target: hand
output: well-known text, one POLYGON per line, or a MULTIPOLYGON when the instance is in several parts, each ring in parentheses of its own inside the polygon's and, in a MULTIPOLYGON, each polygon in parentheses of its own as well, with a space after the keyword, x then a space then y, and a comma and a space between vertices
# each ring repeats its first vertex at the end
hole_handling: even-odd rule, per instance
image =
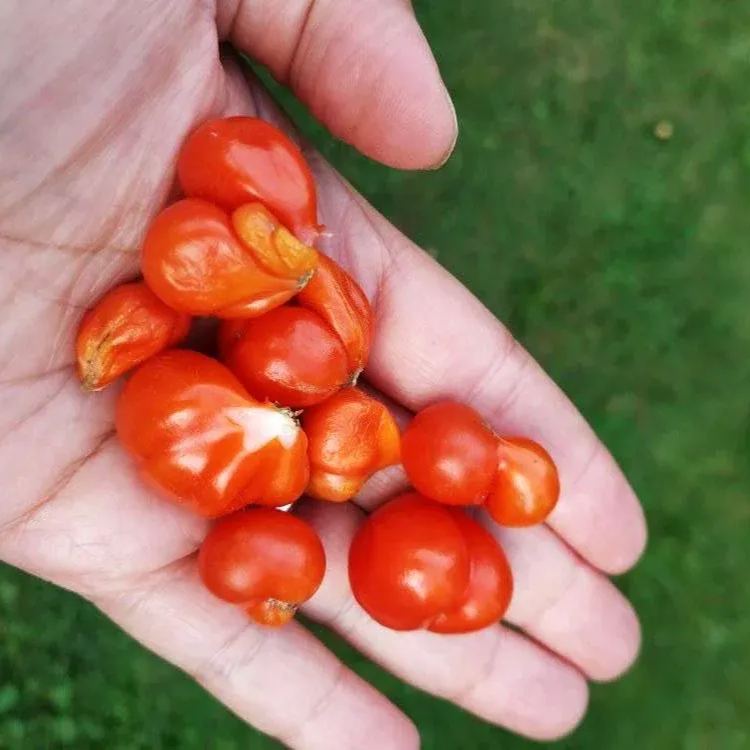
MULTIPOLYGON (((457 129, 450 102, 407 2, 388 0, 306 2, 207 2, 67 2, 41 12, 20 0, 0 10, 3 94, 0 112, 0 232, 4 315, 0 324, 0 475, 4 480, 0 518, 0 557, 84 596, 144 644, 189 673, 246 721, 296 748, 415 748, 417 731, 399 710, 342 664, 297 622, 277 632, 254 627, 240 611, 211 597, 197 581, 194 553, 206 530, 206 523, 155 497, 140 481, 112 435, 115 387, 95 396, 82 394, 72 370, 73 335, 82 311, 108 287, 137 273, 138 243, 149 220, 170 195, 177 149, 189 129, 209 115, 255 113, 278 122, 278 112, 232 60, 219 61, 217 39, 226 39, 266 64, 304 100, 332 132, 384 163, 409 169, 440 164, 451 151, 457 129)), ((469 292, 384 220, 327 165, 313 156, 320 191, 322 220, 336 233, 327 249, 357 276, 376 308, 378 331, 366 378, 406 411, 450 395, 478 407, 498 431, 528 434, 549 448, 560 468, 564 496, 546 526, 526 531, 500 531, 518 582, 508 619, 519 631, 499 625, 475 634, 453 637, 386 631, 371 620, 351 600, 345 566, 348 542, 365 509, 382 500, 395 474, 375 479, 357 506, 299 505, 324 538, 330 566, 323 587, 304 610, 400 677, 498 724, 539 739, 559 736, 577 725, 587 706, 587 680, 612 680, 630 665, 640 645, 636 615, 604 574, 624 572, 636 561, 645 544, 645 524, 637 500, 611 457, 575 409, 514 339, 469 292)))

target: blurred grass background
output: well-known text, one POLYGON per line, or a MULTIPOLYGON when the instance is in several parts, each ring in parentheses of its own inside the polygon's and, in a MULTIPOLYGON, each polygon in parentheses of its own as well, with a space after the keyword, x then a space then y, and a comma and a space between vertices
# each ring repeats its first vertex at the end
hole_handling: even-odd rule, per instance
MULTIPOLYGON (((642 497, 650 521, 651 543, 642 565, 620 583, 642 613, 644 652, 637 667, 616 685, 594 687, 590 713, 580 729, 557 747, 581 750, 630 750, 634 747, 732 750, 750 747, 750 631, 748 557, 750 466, 750 147, 750 5, 730 1, 682 0, 594 0, 433 3, 418 0, 416 7, 454 97, 462 132, 453 159, 438 173, 402 174, 374 165, 328 137, 286 98, 286 102, 321 149, 374 204, 464 281, 507 323, 574 399, 618 457, 642 497)), ((99 748, 118 750, 274 748, 278 745, 246 728, 183 676, 144 651, 78 599, 4 568, 0 573, 0 749, 99 748)), ((419 724, 425 748, 437 750, 534 747, 399 683, 329 636, 324 636, 360 672, 377 684, 419 724)))

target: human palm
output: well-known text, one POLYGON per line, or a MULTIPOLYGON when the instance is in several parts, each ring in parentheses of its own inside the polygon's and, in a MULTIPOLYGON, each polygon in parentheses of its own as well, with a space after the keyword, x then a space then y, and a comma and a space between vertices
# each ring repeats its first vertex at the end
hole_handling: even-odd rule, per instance
MULTIPOLYGON (((87 597, 141 642, 186 671, 246 720, 296 748, 412 748, 419 743, 413 726, 399 710, 342 664, 298 622, 276 631, 256 627, 238 610, 210 597, 197 580, 194 555, 207 524, 158 498, 141 483, 113 436, 113 405, 118 386, 94 395, 81 392, 72 369, 73 335, 82 311, 108 287, 137 273, 139 241, 149 220, 172 194, 176 151, 188 130, 210 115, 255 113, 279 121, 273 105, 232 59, 220 61, 217 40, 224 37, 265 63, 303 98, 334 133, 387 164, 409 168, 436 165, 451 151, 455 128, 453 114, 432 59, 407 5, 398 0, 291 2, 260 0, 214 4, 194 2, 66 3, 40 14, 28 3, 7 4, 0 12, 3 94, 0 111, 0 220, 3 316, 0 325, 0 475, 4 480, 0 518, 0 558, 87 597)), ((507 619, 516 629, 499 625, 474 634, 450 637, 388 631, 370 620, 351 599, 345 565, 348 542, 361 517, 402 481, 394 471, 375 478, 353 505, 300 504, 299 511, 315 525, 325 542, 329 566, 322 588, 303 610, 407 681, 457 703, 486 719, 532 737, 554 737, 571 729, 586 710, 586 679, 611 679, 628 667, 638 650, 639 630, 633 610, 602 573, 622 572, 635 562, 646 539, 639 505, 617 466, 574 408, 502 326, 457 282, 384 220, 313 154, 323 221, 333 233, 325 248, 357 277, 374 305, 378 327, 366 378, 405 413, 448 395, 472 403, 502 433, 524 433, 547 445, 559 465, 563 490, 560 504, 545 527, 521 531, 490 529, 502 539, 514 568, 517 589, 507 619)))

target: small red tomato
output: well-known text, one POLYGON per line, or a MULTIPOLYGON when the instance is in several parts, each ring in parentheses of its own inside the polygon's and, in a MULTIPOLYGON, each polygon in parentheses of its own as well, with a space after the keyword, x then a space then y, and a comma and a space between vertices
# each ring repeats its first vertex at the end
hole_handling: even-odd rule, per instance
POLYGON ((262 400, 268 400, 287 407, 303 408, 328 398, 351 379, 344 347, 339 339, 317 314, 303 308, 284 305, 256 319, 244 321, 242 326, 228 325, 227 331, 219 333, 220 347, 224 353, 224 361, 253 396, 262 400))
POLYGON ((425 408, 416 415, 405 431, 402 438, 402 461, 409 480, 420 493, 436 501, 452 505, 474 505, 482 503, 490 490, 497 468, 496 436, 473 409, 465 405, 452 401, 442 401, 425 408))
POLYGON ((350 387, 341 390, 323 402, 305 410, 302 416, 302 426, 308 438, 308 454, 311 468, 310 481, 306 490, 307 494, 318 499, 336 502, 341 502, 351 499, 374 472, 398 462, 400 455, 400 433, 396 423, 386 406, 379 401, 356 388, 350 387))
POLYGON ((97 390, 104 387, 121 375, 157 353, 180 342, 187 335, 191 321, 190 316, 177 312, 166 305, 141 281, 119 285, 108 292, 83 316, 76 338, 76 353, 78 374, 84 389, 97 390))
POLYGON ((373 322, 372 310, 368 300, 362 289, 349 274, 329 257, 320 252, 318 259, 318 266, 312 278, 296 298, 298 304, 318 314, 338 336, 344 344, 349 362, 349 368, 355 379, 365 366, 368 358, 371 341, 373 322))
POLYGON ((233 375, 224 366, 208 357, 191 351, 169 350, 148 360, 136 370, 119 397, 116 418, 117 433, 126 451, 135 458, 144 477, 178 503, 203 516, 213 517, 228 513, 250 503, 283 505, 298 499, 309 479, 306 436, 288 413, 252 399, 233 375))
POLYGON ((496 480, 486 502, 486 508, 497 523, 513 527, 524 527, 540 523, 547 518, 555 506, 559 497, 560 487, 557 469, 553 460, 544 448, 532 440, 526 438, 512 437, 498 439, 497 453, 498 461, 496 480))
POLYGON ((180 152, 177 167, 180 184, 186 195, 212 201, 227 210, 232 210, 245 203, 259 201, 269 209, 304 242, 311 244, 319 232, 315 184, 311 171, 298 147, 279 129, 261 119, 250 117, 231 117, 204 122, 189 135, 180 152))
POLYGON ((292 236, 263 205, 257 203, 242 205, 230 216, 213 204, 197 199, 184 199, 166 208, 153 221, 144 240, 142 255, 142 270, 149 287, 161 300, 174 309, 197 315, 213 315, 226 318, 244 318, 257 316, 289 300, 308 282, 317 264, 317 252, 292 236))
POLYGON ((323 579, 326 565, 324 549, 318 536, 310 525, 292 514, 269 508, 252 508, 220 519, 206 537, 200 549, 198 559, 199 572, 206 587, 221 600, 241 605, 255 621, 267 626, 278 626, 290 621, 298 607, 315 593, 323 579))
POLYGON ((465 633, 475 631, 500 621, 509 606, 513 590, 513 580, 511 570, 504 552, 492 535, 478 523, 457 508, 452 510, 454 519, 461 529, 468 546, 470 558, 470 572, 468 584, 458 607, 440 614, 429 624, 429 630, 439 633, 465 633))
POLYGON ((395 630, 412 630, 427 627, 443 612, 454 610, 460 606, 469 581, 470 567, 469 549, 461 528, 448 509, 415 493, 406 493, 395 498, 379 508, 366 519, 355 534, 349 553, 349 576, 353 595, 362 607, 380 624, 395 630))

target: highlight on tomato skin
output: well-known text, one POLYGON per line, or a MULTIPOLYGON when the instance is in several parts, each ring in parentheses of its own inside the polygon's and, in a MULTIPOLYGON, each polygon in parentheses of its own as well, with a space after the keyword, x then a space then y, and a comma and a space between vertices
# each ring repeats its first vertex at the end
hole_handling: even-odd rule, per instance
POLYGON ((204 517, 217 517, 261 500, 282 506, 299 498, 309 478, 306 437, 290 414, 252 398, 226 367, 209 357, 188 350, 168 350, 148 360, 137 369, 125 386, 118 400, 116 415, 117 434, 124 449, 135 459, 143 477, 166 497, 204 517))
POLYGON ((469 582, 470 570, 470 551, 461 528, 447 508, 411 491, 395 497, 368 516, 357 531, 351 543, 348 568, 352 592, 356 600, 371 617, 382 625, 395 630, 412 630, 426 628, 439 614, 459 608, 469 582))
POLYGON ((346 384, 351 378, 345 350, 340 340, 318 315, 302 307, 285 305, 273 310, 261 317, 245 321, 240 325, 231 323, 220 326, 219 345, 225 363, 255 398, 271 401, 285 407, 304 408, 325 400, 346 384))
POLYGON ((475 410, 464 404, 448 400, 433 404, 420 411, 406 428, 402 437, 402 461, 409 480, 420 493, 436 501, 450 505, 477 505, 484 502, 494 482, 497 469, 497 444, 495 435, 475 410))
POLYGON ((166 305, 142 282, 132 282, 119 285, 111 289, 86 313, 81 321, 76 338, 77 373, 85 390, 99 390, 150 357, 167 348, 176 345, 186 337, 192 320, 189 315, 175 311, 166 305))
POLYGON ((305 410, 301 418, 302 427, 307 436, 311 473, 306 493, 316 499, 343 503, 355 496, 370 476, 377 471, 400 461, 400 431, 388 408, 381 402, 357 388, 348 386, 326 400, 305 410))
POLYGON ((187 196, 208 200, 231 212, 244 203, 259 201, 274 213, 303 243, 312 244, 322 228, 317 223, 317 203, 315 182, 311 171, 301 152, 294 142, 279 129, 259 118, 238 116, 221 119, 212 119, 201 124, 188 136, 179 153, 177 168, 180 185, 187 196))
POLYGON ((298 607, 313 596, 323 580, 326 567, 325 551, 318 535, 307 522, 290 513, 268 508, 251 508, 222 518, 211 529, 200 548, 198 556, 198 570, 204 585, 218 598, 241 606, 253 620, 263 625, 277 627, 291 620, 298 607))
POLYGON ((550 514, 556 505, 560 495, 560 484, 557 468, 549 453, 540 445, 531 439, 520 437, 506 437, 498 439, 497 451, 498 463, 495 483, 487 499, 486 507, 493 519, 501 525, 512 527, 526 527, 543 522, 550 514))
POLYGON ((473 632, 499 622, 509 607, 513 591, 513 579, 511 569, 503 549, 490 533, 475 520, 458 508, 452 508, 453 517, 461 529, 469 549, 470 559, 469 581, 458 608, 442 612, 429 624, 428 629, 433 632, 446 634, 473 632))
POLYGON ((141 260, 144 277, 151 290, 166 304, 174 309, 195 315, 211 315, 227 318, 244 318, 258 316, 292 298, 309 280, 317 264, 318 252, 296 240, 260 203, 243 205, 231 216, 217 206, 199 199, 184 199, 167 207, 154 218, 144 240, 141 260))
POLYGON ((373 326, 373 311, 365 293, 351 275, 324 253, 319 253, 317 269, 307 285, 301 290, 296 299, 297 303, 319 315, 342 341, 346 350, 353 381, 364 368, 367 362, 371 345, 373 326))

